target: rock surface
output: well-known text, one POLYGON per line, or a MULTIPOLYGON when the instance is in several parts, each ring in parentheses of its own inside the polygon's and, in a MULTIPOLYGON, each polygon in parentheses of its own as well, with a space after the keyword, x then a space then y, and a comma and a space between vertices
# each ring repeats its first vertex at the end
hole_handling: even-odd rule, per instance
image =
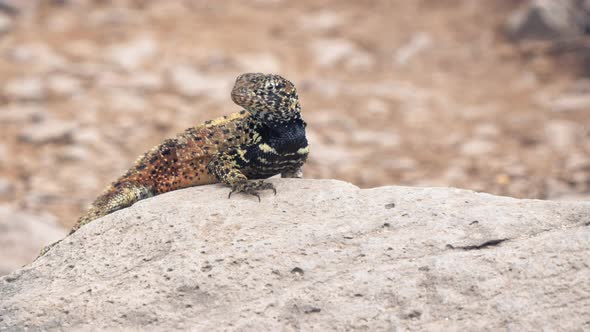
POLYGON ((385 187, 362 190, 347 183, 330 180, 274 180, 278 195, 263 194, 261 204, 255 198, 237 195, 227 200, 227 188, 217 185, 190 188, 149 199, 87 225, 36 262, 0 279, 0 330, 97 330, 110 329, 203 330, 321 330, 340 329, 383 330, 392 328, 438 330, 458 329, 569 330, 590 328, 590 202, 559 202, 515 199, 446 188, 385 187))

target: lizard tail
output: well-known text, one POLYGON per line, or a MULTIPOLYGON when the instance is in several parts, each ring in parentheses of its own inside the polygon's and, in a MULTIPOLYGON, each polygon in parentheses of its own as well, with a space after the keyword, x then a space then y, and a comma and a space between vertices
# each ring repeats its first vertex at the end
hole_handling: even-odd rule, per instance
POLYGON ((69 234, 72 234, 84 225, 92 221, 101 217, 130 206, 139 201, 151 197, 155 195, 154 190, 148 186, 132 182, 125 182, 121 183, 116 183, 108 188, 103 194, 99 196, 84 215, 79 218, 71 230, 69 234))
MULTIPOLYGON (((84 215, 80 217, 69 233, 72 234, 84 225, 96 219, 116 211, 130 206, 140 200, 155 196, 154 190, 148 186, 132 182, 120 182, 112 185, 101 195, 95 201, 84 215)), ((38 256, 35 260, 42 256, 62 240, 56 242, 43 248, 38 256)))

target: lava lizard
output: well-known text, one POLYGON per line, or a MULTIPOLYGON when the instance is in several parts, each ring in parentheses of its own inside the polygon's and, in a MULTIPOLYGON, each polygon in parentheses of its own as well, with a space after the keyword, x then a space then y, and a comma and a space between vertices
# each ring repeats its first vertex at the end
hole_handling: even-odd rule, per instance
MULTIPOLYGON (((238 76, 231 93, 232 100, 244 109, 239 112, 209 121, 191 128, 153 148, 139 158, 125 174, 109 186, 94 202, 85 214, 78 219, 69 234, 74 233, 82 226, 100 217, 130 206, 140 200, 181 188, 221 182, 231 187, 228 198, 235 192, 250 194, 260 198, 258 192, 262 190, 276 190, 271 183, 260 180, 278 174, 284 177, 302 177, 301 167, 306 161, 309 150, 305 132, 306 124, 301 117, 301 108, 297 92, 293 84, 279 75, 255 73, 249 73, 238 76)), ((46 253, 55 243, 42 250, 40 256, 46 253)))

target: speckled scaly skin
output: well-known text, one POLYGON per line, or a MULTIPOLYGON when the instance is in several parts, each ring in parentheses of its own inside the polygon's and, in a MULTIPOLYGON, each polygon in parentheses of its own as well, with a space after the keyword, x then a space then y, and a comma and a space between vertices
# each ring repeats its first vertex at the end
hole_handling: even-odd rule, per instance
MULTIPOLYGON (((254 195, 260 199, 258 191, 268 189, 276 191, 272 184, 259 180, 278 174, 284 177, 301 177, 301 167, 308 157, 308 145, 305 133, 306 124, 301 117, 301 109, 296 89, 291 82, 278 75, 267 75, 259 73, 249 73, 238 76, 231 93, 232 100, 245 110, 189 128, 175 138, 166 140, 140 157, 126 173, 107 188, 95 201, 84 215, 78 219, 70 234, 93 220, 129 206, 140 200, 177 189, 220 182, 224 183, 231 187, 230 193, 239 192, 254 195)), ((48 251, 48 247, 42 251, 41 255, 48 251)))

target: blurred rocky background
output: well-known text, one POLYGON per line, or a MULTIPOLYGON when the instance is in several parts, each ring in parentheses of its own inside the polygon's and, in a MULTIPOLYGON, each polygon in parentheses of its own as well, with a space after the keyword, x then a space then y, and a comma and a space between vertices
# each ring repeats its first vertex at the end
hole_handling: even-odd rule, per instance
MULTIPOLYGON (((40 245, 58 239, 108 183, 123 173, 142 152, 194 124, 239 110, 228 97, 235 77, 242 72, 276 72, 290 79, 298 86, 311 147, 311 157, 305 169, 305 177, 343 179, 364 188, 385 185, 430 186, 452 186, 517 197, 548 199, 588 199, 590 195, 590 63, 590 1, 365 0, 292 1, 280 0, 189 0, 183 1, 117 0, 7 0, 0 2, 0 252, 15 257, 11 250, 27 250, 23 257, 32 258, 40 245)), ((13 261, 1 258, 0 274, 17 267, 13 261)))

